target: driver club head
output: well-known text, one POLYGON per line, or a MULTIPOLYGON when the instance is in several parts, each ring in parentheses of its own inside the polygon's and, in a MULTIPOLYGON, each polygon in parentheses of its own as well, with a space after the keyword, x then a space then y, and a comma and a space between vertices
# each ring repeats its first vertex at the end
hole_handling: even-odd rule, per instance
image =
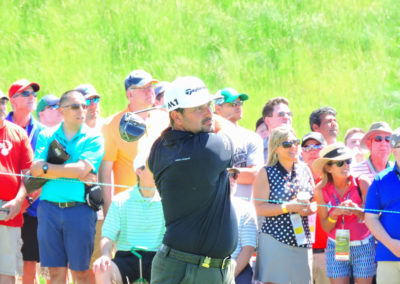
POLYGON ((144 134, 146 130, 146 125, 143 119, 137 115, 133 113, 129 112, 126 112, 122 117, 120 121, 119 130, 121 138, 125 141, 129 142, 133 142, 139 140, 144 134))

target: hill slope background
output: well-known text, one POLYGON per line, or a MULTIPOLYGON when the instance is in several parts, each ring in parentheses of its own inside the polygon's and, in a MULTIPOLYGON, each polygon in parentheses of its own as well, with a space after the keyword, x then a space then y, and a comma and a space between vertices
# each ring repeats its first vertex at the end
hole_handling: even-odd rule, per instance
POLYGON ((399 127, 400 68, 400 2, 393 0, 364 0, 322 1, 299 0, 235 1, 192 1, 163 1, 93 0, 89 1, 67 0, 12 0, 0 2, 0 89, 6 92, 13 81, 24 78, 40 83, 42 88, 38 97, 51 93, 59 95, 81 83, 92 83, 102 96, 102 115, 107 116, 125 107, 124 77, 133 69, 144 69, 158 79, 171 81, 178 76, 191 75, 200 77, 212 92, 228 86, 249 94, 250 100, 244 104, 244 118, 240 124, 252 130, 256 121, 261 115, 261 108, 270 97, 283 96, 289 99, 291 109, 294 113, 293 124, 299 137, 309 131, 308 118, 312 110, 327 105, 337 108, 341 139, 349 127, 361 127, 367 130, 372 121, 386 120, 393 128, 399 127))

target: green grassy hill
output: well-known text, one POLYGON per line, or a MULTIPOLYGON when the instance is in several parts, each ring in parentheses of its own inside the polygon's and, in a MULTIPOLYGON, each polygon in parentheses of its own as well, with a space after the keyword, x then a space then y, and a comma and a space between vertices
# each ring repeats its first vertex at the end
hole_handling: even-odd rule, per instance
POLYGON ((145 69, 161 80, 171 80, 182 75, 194 75, 202 78, 212 92, 228 85, 250 95, 250 100, 244 105, 245 117, 241 124, 252 130, 264 104, 270 97, 281 96, 289 98, 294 116, 294 126, 299 136, 309 131, 308 117, 312 110, 327 104, 337 109, 341 138, 347 128, 354 126, 367 128, 372 121, 385 120, 394 128, 399 126, 400 47, 400 2, 395 0, 353 0, 331 1, 292 0, 246 1, 192 1, 171 1, 93 0, 89 1, 67 0, 10 0, 0 2, 0 87, 5 93, 13 81, 24 77, 41 84, 42 89, 39 96, 51 93, 59 95, 81 83, 92 83, 102 95, 102 116, 108 116, 126 105, 123 83, 125 77, 132 69, 145 69))

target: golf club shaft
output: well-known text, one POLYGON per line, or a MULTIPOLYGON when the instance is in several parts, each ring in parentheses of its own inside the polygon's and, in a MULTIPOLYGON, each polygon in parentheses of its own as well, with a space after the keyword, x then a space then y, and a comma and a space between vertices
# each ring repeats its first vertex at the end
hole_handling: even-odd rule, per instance
POLYGON ((156 106, 152 107, 145 109, 133 112, 131 113, 136 114, 137 114, 150 111, 158 109, 161 109, 165 107, 163 106, 156 106))

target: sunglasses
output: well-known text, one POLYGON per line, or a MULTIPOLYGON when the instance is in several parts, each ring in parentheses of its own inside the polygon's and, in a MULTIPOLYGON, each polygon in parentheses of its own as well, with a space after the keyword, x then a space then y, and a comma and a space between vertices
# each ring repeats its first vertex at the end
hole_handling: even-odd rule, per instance
POLYGON ((278 117, 285 117, 286 115, 290 117, 294 116, 293 115, 293 113, 291 112, 286 112, 282 111, 277 113, 278 117))
POLYGON ((279 144, 280 145, 284 148, 288 148, 292 147, 292 145, 298 146, 300 144, 300 140, 298 139, 290 141, 285 141, 279 144))
POLYGON ((154 89, 154 88, 153 84, 148 84, 150 85, 140 86, 142 87, 131 86, 127 89, 129 90, 143 90, 154 89))
POLYGON ((304 152, 308 152, 313 151, 320 150, 324 147, 320 144, 318 145, 311 145, 303 147, 302 148, 304 152))
POLYGON ((56 110, 59 108, 59 105, 57 104, 49 106, 45 106, 45 109, 49 109, 56 110))
POLYGON ((352 161, 352 159, 346 159, 348 160, 337 161, 333 162, 333 161, 328 162, 328 165, 331 165, 336 164, 337 167, 341 167, 346 163, 348 165, 350 165, 352 161))
POLYGON ((243 101, 238 101, 236 102, 235 102, 226 103, 233 107, 243 106, 243 101))
POLYGON ((230 173, 229 172, 229 176, 234 180, 237 180, 239 175, 238 173, 234 172, 230 173))
POLYGON ((88 106, 92 104, 98 104, 100 100, 100 97, 93 97, 95 98, 90 98, 86 99, 86 105, 88 105, 88 106))
POLYGON ((88 109, 87 108, 87 105, 85 104, 70 104, 72 105, 60 106, 63 108, 71 108, 73 110, 77 110, 81 108, 84 110, 88 109))
POLYGON ((33 97, 37 97, 37 93, 35 92, 24 91, 18 94, 14 95, 14 97, 22 96, 25 97, 29 97, 31 94, 33 97))
POLYGON ((387 136, 383 137, 383 136, 378 135, 373 138, 374 141, 379 143, 383 141, 384 139, 386 142, 390 142, 390 140, 391 136, 387 136))

